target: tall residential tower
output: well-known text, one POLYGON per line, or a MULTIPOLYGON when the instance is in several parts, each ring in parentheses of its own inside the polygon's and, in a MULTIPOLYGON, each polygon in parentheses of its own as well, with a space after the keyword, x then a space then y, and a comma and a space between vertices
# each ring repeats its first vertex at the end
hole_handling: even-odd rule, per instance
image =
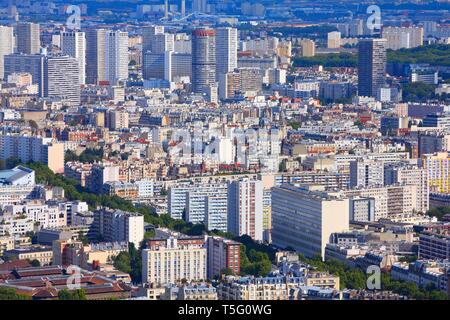
POLYGON ((379 89, 383 87, 385 83, 386 63, 386 39, 363 39, 359 41, 358 58, 358 96, 368 96, 375 97, 377 94, 379 89))

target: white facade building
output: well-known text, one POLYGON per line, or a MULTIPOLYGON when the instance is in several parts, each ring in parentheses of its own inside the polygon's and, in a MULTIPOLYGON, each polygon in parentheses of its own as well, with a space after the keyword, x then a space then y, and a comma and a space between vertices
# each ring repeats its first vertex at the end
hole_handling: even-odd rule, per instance
POLYGON ((309 188, 307 187, 301 188, 285 185, 287 186, 276 187, 272 189, 272 244, 278 247, 283 248, 291 247, 309 257, 313 257, 318 254, 324 258, 325 254, 325 248, 330 239, 332 233, 348 231, 349 227, 349 199, 341 194, 323 192, 324 188, 314 187, 309 188))
POLYGON ((262 181, 243 179, 244 180, 230 182, 228 186, 228 231, 238 236, 244 235, 248 235, 254 240, 259 241, 263 241, 263 185, 262 181))
POLYGON ((79 72, 80 84, 82 85, 86 83, 86 38, 84 32, 76 31, 61 32, 61 49, 63 54, 71 57, 76 58, 79 64, 79 72))
POLYGON ((128 33, 121 31, 108 31, 105 36, 106 37, 105 42, 105 77, 108 82, 112 85, 117 85, 121 81, 128 80, 128 33))
POLYGON ((12 54, 14 51, 14 42, 13 29, 12 27, 4 26, 0 26, 0 79, 4 79, 4 56, 7 55, 12 54))

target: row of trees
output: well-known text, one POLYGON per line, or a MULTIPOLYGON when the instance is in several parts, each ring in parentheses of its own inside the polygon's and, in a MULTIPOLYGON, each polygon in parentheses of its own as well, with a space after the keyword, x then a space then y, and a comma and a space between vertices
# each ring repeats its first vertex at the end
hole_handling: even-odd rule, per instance
POLYGON ((436 207, 431 209, 426 213, 430 216, 433 217, 437 217, 438 220, 442 220, 445 214, 446 215, 450 214, 450 207, 436 207))
POLYGON ((0 287, 0 301, 3 300, 30 300, 31 298, 30 296, 19 294, 17 294, 15 289, 11 288, 4 288, 0 287))
POLYGON ((324 262, 320 256, 315 256, 314 258, 310 259, 299 253, 299 259, 304 263, 313 267, 315 270, 323 272, 328 272, 331 274, 339 276, 340 280, 340 288, 356 289, 361 290, 366 288, 366 276, 362 270, 356 268, 352 268, 342 262, 335 260, 328 261, 324 262))
POLYGON ((316 65, 321 65, 325 67, 357 67, 358 62, 358 58, 356 54, 345 52, 339 53, 319 54, 312 57, 298 57, 294 59, 293 64, 294 67, 310 67, 316 65))
POLYGON ((91 163, 98 162, 102 160, 104 155, 104 152, 102 148, 98 149, 86 148, 79 156, 74 152, 70 150, 67 150, 65 154, 65 162, 74 161, 78 161, 84 163, 91 163))
POLYGON ((431 84, 427 84, 422 82, 414 82, 412 83, 406 83, 402 85, 402 89, 403 101, 416 102, 421 102, 429 100, 435 100, 446 101, 450 99, 450 97, 446 93, 439 95, 435 93, 435 86, 431 84))
POLYGON ((85 289, 81 288, 82 289, 71 290, 63 289, 58 292, 58 299, 61 300, 87 300, 86 292, 85 289))
POLYGON ((407 64, 425 63, 436 66, 450 66, 450 45, 442 44, 434 44, 432 45, 422 46, 408 49, 390 50, 387 51, 387 58, 388 62, 404 63, 407 64))

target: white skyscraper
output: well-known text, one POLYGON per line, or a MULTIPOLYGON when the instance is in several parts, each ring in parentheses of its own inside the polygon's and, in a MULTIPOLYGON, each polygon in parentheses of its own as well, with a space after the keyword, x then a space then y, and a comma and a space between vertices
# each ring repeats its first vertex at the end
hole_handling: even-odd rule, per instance
POLYGON ((80 103, 79 63, 75 58, 67 56, 48 56, 44 62, 44 89, 43 91, 44 97, 58 97, 63 98, 66 103, 73 105, 79 105, 80 103))
POLYGON ((263 185, 262 181, 258 181, 245 179, 244 180, 231 182, 228 186, 228 231, 239 236, 244 235, 248 235, 254 240, 263 240, 263 185))
POLYGON ((237 58, 238 36, 237 29, 233 28, 225 27, 216 29, 216 76, 219 77, 219 75, 234 71, 237 67, 237 58))
POLYGON ((104 29, 99 29, 91 28, 86 30, 86 82, 90 84, 95 84, 101 81, 105 81, 105 41, 108 30, 104 29))
POLYGON ((76 58, 80 66, 80 84, 86 84, 86 40, 84 32, 74 31, 69 31, 61 33, 61 44, 62 54, 70 56, 76 58))
POLYGON ((149 26, 143 28, 143 53, 149 51, 155 54, 162 54, 166 51, 174 51, 174 45, 175 39, 174 34, 165 33, 164 26, 149 26))
POLYGON ((14 46, 13 29, 12 27, 4 26, 0 26, 0 79, 4 79, 4 56, 10 54, 12 54, 14 50, 14 46))
POLYGON ((108 82, 112 85, 118 84, 119 81, 128 79, 128 33, 121 31, 110 31, 106 33, 105 46, 106 53, 105 56, 105 77, 108 82))

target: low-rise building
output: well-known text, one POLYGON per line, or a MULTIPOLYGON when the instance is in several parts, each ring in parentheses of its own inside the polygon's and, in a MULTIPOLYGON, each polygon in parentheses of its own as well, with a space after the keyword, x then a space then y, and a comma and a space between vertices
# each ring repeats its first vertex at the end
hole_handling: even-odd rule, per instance
POLYGON ((4 252, 4 256, 10 259, 28 260, 32 261, 35 260, 39 261, 40 265, 44 266, 52 263, 53 256, 53 252, 50 247, 42 246, 32 246, 28 248, 21 248, 10 250, 4 252))

